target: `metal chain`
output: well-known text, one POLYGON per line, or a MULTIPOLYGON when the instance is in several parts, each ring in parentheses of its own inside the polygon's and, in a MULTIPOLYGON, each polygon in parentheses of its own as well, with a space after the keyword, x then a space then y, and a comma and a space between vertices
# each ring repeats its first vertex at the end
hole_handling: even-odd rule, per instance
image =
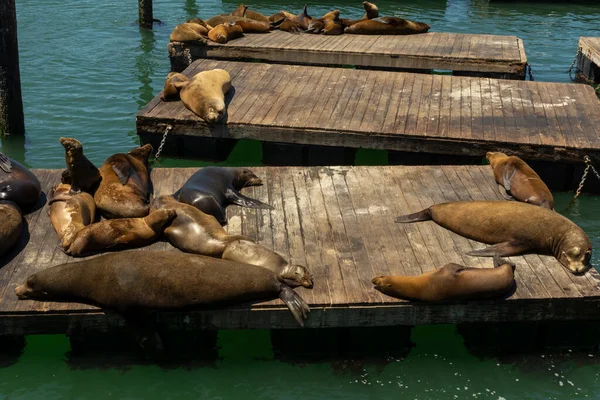
POLYGON ((585 157, 584 155, 584 161, 586 165, 586 167, 582 176, 582 178, 576 191, 576 193, 574 197, 567 208, 571 208, 581 194, 582 189, 586 180, 588 174, 590 170, 591 169, 597 178, 600 180, 600 175, 593 165, 592 165, 590 157, 586 155, 585 157))
POLYGON ((570 67, 569 68, 568 72, 569 74, 569 78, 572 80, 574 80, 572 76, 572 71, 575 66, 577 60, 582 50, 579 46, 576 54, 570 67))
POLYGON ((533 76, 531 64, 527 63, 526 65, 530 81, 534 81, 534 77, 533 76))
POLYGON ((172 128, 172 126, 171 125, 167 125, 159 146, 156 153, 155 152, 154 161, 156 161, 158 160, 161 153, 166 140, 168 134, 172 128))

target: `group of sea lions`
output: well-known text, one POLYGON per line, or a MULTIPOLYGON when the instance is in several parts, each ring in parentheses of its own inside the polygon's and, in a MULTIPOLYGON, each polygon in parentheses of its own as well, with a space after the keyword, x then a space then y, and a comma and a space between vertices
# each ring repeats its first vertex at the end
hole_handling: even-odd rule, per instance
POLYGON ((232 13, 215 16, 205 21, 199 18, 190 19, 185 23, 176 26, 169 37, 171 42, 188 42, 203 41, 207 38, 217 43, 226 43, 230 40, 242 37, 244 33, 267 33, 274 29, 282 30, 294 33, 303 32, 328 35, 355 34, 380 35, 403 35, 425 33, 430 29, 430 25, 422 22, 415 22, 397 17, 379 17, 379 10, 375 4, 364 1, 363 6, 366 12, 362 18, 354 20, 340 17, 340 10, 334 10, 325 14, 320 19, 309 16, 306 4, 302 12, 296 15, 283 10, 268 17, 256 11, 249 9, 247 5, 241 4, 232 13))

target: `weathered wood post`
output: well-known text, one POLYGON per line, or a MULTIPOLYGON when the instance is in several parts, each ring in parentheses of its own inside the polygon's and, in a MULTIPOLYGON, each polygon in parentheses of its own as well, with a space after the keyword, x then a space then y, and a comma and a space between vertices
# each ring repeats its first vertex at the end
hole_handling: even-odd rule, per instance
POLYGON ((140 26, 151 29, 153 25, 153 19, 152 0, 138 0, 138 15, 139 13, 138 21, 140 26))
POLYGON ((24 134, 24 120, 20 78, 17 35, 17 28, 15 0, 4 0, 0 2, 0 134, 7 135, 20 135, 24 134))

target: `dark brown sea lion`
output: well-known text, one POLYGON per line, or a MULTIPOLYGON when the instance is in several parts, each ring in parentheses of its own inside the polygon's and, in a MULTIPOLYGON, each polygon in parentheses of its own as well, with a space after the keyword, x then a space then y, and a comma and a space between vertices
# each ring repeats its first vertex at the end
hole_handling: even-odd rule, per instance
POLYGON ((223 225, 227 223, 226 216, 226 207, 231 204, 252 208, 267 209, 271 210, 273 207, 258 200, 247 197, 238 191, 245 187, 262 185, 262 180, 251 171, 245 168, 216 167, 212 166, 202 168, 195 172, 173 196, 179 201, 193 206, 205 213, 213 216, 223 225))
POLYGON ((135 248, 151 244, 158 239, 163 232, 165 227, 176 217, 176 210, 163 209, 154 211, 144 218, 121 218, 101 221, 87 226, 77 232, 70 246, 65 248, 65 252, 72 256, 81 256, 96 252, 126 248, 135 248))
POLYGON ((74 301, 90 304, 128 314, 150 310, 166 310, 189 309, 201 307, 215 307, 228 304, 237 304, 250 301, 264 301, 279 297, 289 308, 297 322, 302 326, 309 311, 309 305, 288 286, 278 280, 273 272, 261 267, 203 256, 171 251, 130 251, 108 254, 76 262, 58 265, 33 274, 21 285, 14 290, 20 300, 30 299, 44 301, 74 301))
POLYGON ((240 4, 230 15, 235 16, 243 17, 262 22, 269 24, 271 22, 268 17, 258 12, 248 9, 248 6, 244 5, 245 4, 240 4))
POLYGON ((84 192, 73 194, 71 192, 71 186, 68 184, 59 184, 52 188, 49 194, 49 214, 51 222, 61 242, 61 247, 66 250, 71 244, 78 232, 86 226, 94 222, 96 217, 96 206, 93 197, 88 193, 84 192))
POLYGON ((77 140, 73 138, 66 138, 62 137, 59 139, 65 150, 65 160, 67 169, 62 174, 61 182, 70 185, 71 194, 76 194, 81 192, 85 192, 93 194, 97 188, 102 178, 100 172, 96 166, 91 162, 87 158, 84 154, 82 144, 77 140))
POLYGON ((153 149, 149 143, 125 153, 118 153, 108 158, 102 165, 100 169, 102 180, 94 196, 97 207, 105 218, 138 218, 148 215, 149 207, 149 181, 148 158, 153 149))
POLYGON ((151 210, 166 209, 173 209, 177 211, 177 216, 164 231, 165 235, 174 246, 185 252, 210 256, 261 266, 273 271, 281 281, 292 287, 303 286, 308 288, 312 287, 312 280, 308 271, 304 266, 291 264, 278 254, 240 235, 229 235, 216 219, 211 215, 206 214, 192 206, 178 201, 170 195, 156 197, 152 203, 151 210))
POLYGON ((355 34, 384 35, 403 35, 425 33, 430 29, 430 25, 420 22, 415 22, 395 17, 382 17, 375 19, 371 19, 360 21, 344 29, 344 33, 355 34))
POLYGON ((41 186, 37 177, 28 169, 14 160, 8 158, 7 156, 0 152, 0 200, 12 201, 18 205, 21 210, 28 211, 38 202, 41 191, 41 186))
POLYGON ((176 99, 180 99, 180 90, 185 87, 189 80, 186 76, 180 73, 174 72, 170 72, 167 76, 164 87, 160 94, 161 100, 166 101, 176 99))
POLYGON ((486 156, 493 170, 494 178, 498 184, 501 195, 508 199, 512 199, 544 207, 550 209, 554 209, 554 202, 552 194, 549 189, 536 172, 526 163, 518 157, 514 156, 509 156, 500 152, 488 152, 486 156))
POLYGON ((439 225, 467 238, 493 245, 484 249, 468 252, 467 255, 480 256, 510 256, 526 253, 533 253, 554 255, 561 264, 575 274, 584 273, 590 266, 592 247, 589 238, 581 228, 564 216, 545 208, 518 202, 494 201, 461 201, 438 204, 413 214, 397 217, 396 222, 406 223, 431 220, 439 225))
POLYGON ((450 263, 439 269, 416 276, 381 276, 374 278, 372 282, 377 290, 389 296, 405 299, 436 302, 441 301, 479 299, 503 296, 515 287, 514 274, 515 265, 507 260, 494 256, 494 268, 469 268, 458 264, 450 263))
POLYGON ((23 220, 20 208, 17 204, 11 201, 0 200, 0 225, 0 256, 4 255, 7 252, 16 244, 22 233, 23 229, 23 220))
MULTIPOLYGON (((268 33, 271 29, 269 22, 261 22, 249 18, 226 15, 219 15, 208 20, 207 23, 215 27, 225 24, 228 25, 237 26, 241 28, 243 33, 268 33)), ((243 36, 238 33, 237 28, 234 33, 230 33, 230 40, 243 36)), ((211 38, 211 40, 215 40, 211 38)))
POLYGON ((195 23, 188 22, 181 24, 177 25, 173 30, 170 36, 170 41, 173 42, 198 42, 196 41, 205 42, 206 38, 210 29, 205 26, 195 23))

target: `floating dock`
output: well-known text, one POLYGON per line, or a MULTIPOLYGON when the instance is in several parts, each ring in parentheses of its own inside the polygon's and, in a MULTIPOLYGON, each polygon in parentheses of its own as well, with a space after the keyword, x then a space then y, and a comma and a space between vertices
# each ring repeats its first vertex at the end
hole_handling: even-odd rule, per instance
MULTIPOLYGON (((510 258, 516 265, 517 292, 507 299, 440 304, 406 302, 386 296, 373 289, 371 278, 380 275, 417 275, 453 262, 472 267, 492 267, 492 259, 466 256, 466 252, 484 247, 481 243, 468 240, 430 222, 399 224, 394 222, 394 216, 415 212, 436 203, 459 200, 500 199, 489 166, 382 166, 378 167, 266 167, 253 169, 265 182, 264 186, 244 189, 245 194, 272 204, 275 210, 256 210, 232 206, 228 208, 228 231, 233 234, 243 234, 297 263, 307 265, 314 277, 314 290, 295 289, 312 306, 306 328, 376 327, 425 324, 523 321, 528 322, 591 320, 600 320, 600 277, 594 268, 581 277, 570 274, 553 257, 534 255, 510 258)), ((59 264, 76 260, 64 254, 58 247, 58 239, 48 216, 49 206, 45 206, 26 216, 28 240, 23 239, 23 250, 11 252, 0 261, 0 336, 108 330, 112 324, 124 324, 120 317, 83 304, 24 301, 17 300, 13 289, 32 273, 59 264)), ((212 310, 158 313, 157 318, 163 324, 186 331, 201 329, 268 329, 297 328, 296 322, 279 299, 267 302, 212 310)), ((155 195, 174 193, 196 169, 180 169, 156 169, 151 172, 155 195)), ((34 170, 45 193, 60 180, 60 170, 34 170)), ((145 248, 167 250, 172 247, 164 241, 145 248)))
POLYGON ((308 34, 294 34, 276 30, 266 34, 246 34, 241 38, 222 44, 207 41, 203 43, 192 43, 170 42, 168 48, 172 71, 181 72, 196 59, 258 60, 277 63, 340 66, 351 66, 367 69, 389 69, 422 72, 437 70, 451 71, 455 75, 481 76, 524 80, 527 60, 522 40, 514 36, 463 34, 436 32, 413 35, 360 35, 346 34, 335 36, 308 34))
POLYGON ((596 37, 580 37, 577 56, 577 67, 581 74, 582 74, 585 81, 596 83, 600 83, 600 38, 596 37))
MULTIPOLYGON (((136 127, 142 143, 152 143, 156 149, 167 127, 171 128, 163 154, 187 158, 198 158, 206 147, 200 139, 234 142, 239 139, 254 139, 263 142, 263 151, 267 143, 284 143, 290 145, 327 146, 326 156, 331 156, 334 148, 365 148, 407 152, 477 157, 480 161, 487 151, 502 151, 530 160, 570 163, 581 163, 586 154, 596 163, 600 159, 600 104, 592 88, 586 85, 492 79, 366 70, 209 60, 197 60, 183 73, 191 77, 201 71, 220 67, 230 72, 233 88, 227 95, 228 115, 226 123, 210 126, 186 108, 181 101, 164 102, 157 96, 137 114, 136 127)), ((338 165, 342 162, 328 162, 325 156, 324 165, 338 165)))

